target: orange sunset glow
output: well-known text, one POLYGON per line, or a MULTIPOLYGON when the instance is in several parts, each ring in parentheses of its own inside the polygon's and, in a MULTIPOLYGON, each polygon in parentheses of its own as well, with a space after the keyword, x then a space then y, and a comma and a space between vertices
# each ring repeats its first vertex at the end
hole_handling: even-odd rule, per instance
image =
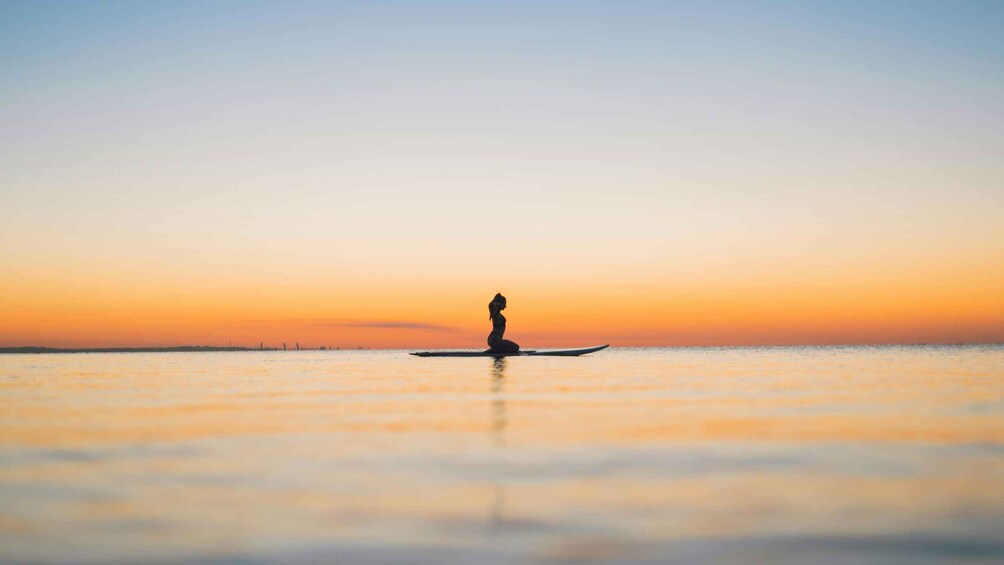
MULTIPOLYGON (((957 342, 981 342, 1002 340, 1004 265, 992 260, 983 265, 890 265, 829 270, 823 265, 792 265, 774 270, 755 265, 733 271, 736 280, 715 273, 702 280, 697 274, 660 272, 643 266, 636 275, 618 285, 618 277, 631 277, 631 267, 605 272, 537 277, 525 270, 503 287, 510 299, 510 333, 530 342, 561 346, 609 340, 620 345, 687 345, 957 342)), ((283 342, 307 346, 392 348, 426 346, 479 347, 486 333, 485 304, 494 289, 489 278, 454 276, 450 284, 436 285, 434 273, 426 273, 405 284, 398 277, 393 284, 345 284, 336 269, 327 274, 311 274, 310 282, 277 280, 274 274, 209 281, 184 281, 154 285, 118 280, 74 280, 72 284, 53 277, 4 277, 3 292, 7 298, 0 336, 6 344, 49 344, 70 347, 201 343, 279 346, 283 342)))

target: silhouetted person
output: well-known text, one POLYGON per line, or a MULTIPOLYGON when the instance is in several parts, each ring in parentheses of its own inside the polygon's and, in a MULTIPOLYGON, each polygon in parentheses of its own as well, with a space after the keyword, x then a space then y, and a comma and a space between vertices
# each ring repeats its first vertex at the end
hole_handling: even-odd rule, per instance
POLYGON ((515 353, 519 351, 519 345, 509 340, 503 339, 506 323, 506 319, 500 312, 506 308, 506 299, 501 293, 497 293, 488 306, 493 328, 487 339, 489 347, 488 352, 505 354, 506 353, 515 353))

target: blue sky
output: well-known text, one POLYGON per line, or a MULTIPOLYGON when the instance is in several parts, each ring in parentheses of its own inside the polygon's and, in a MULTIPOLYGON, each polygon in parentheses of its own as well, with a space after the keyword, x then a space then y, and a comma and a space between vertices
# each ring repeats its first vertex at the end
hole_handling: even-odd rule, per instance
POLYGON ((247 286, 276 278, 315 286, 337 275, 370 287, 450 279, 471 293, 479 285, 537 290, 589 279, 644 295, 681 281, 707 286, 731 279, 766 281, 780 271, 809 281, 829 265, 841 265, 864 286, 887 279, 885 267, 905 280, 972 270, 985 276, 998 265, 1004 213, 1004 2, 238 2, 1 2, 0 12, 0 196, 6 205, 0 250, 8 280, 80 280, 104 268, 131 290, 157 284, 197 289, 216 279, 247 286))

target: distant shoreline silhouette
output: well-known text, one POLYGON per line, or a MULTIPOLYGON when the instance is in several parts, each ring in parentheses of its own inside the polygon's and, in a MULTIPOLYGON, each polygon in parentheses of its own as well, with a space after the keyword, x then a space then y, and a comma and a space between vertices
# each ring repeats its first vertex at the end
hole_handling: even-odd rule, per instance
MULTIPOLYGON (((92 353, 157 353, 210 352, 268 352, 285 351, 279 347, 205 346, 135 347, 64 348, 37 346, 15 346, 13 347, 0 347, 0 355, 11 354, 69 354, 92 353)), ((664 345, 642 346, 646 348, 686 349, 754 349, 775 348, 779 349, 792 348, 828 348, 832 349, 918 347, 965 347, 1004 346, 1004 342, 996 341, 976 341, 972 342, 919 342, 864 344, 795 344, 773 345, 664 345)), ((383 348, 357 347, 332 347, 302 348, 301 351, 340 351, 383 350, 383 348)), ((396 352, 399 348, 388 349, 396 352)), ((494 352, 489 349, 486 353, 494 352)))
POLYGON ((116 347, 94 348, 58 348, 34 346, 22 346, 20 347, 8 347, 0 348, 0 354, 27 354, 50 353, 146 353, 169 352, 217 352, 246 351, 250 352, 257 351, 275 351, 280 350, 275 348, 246 347, 234 346, 184 346, 162 347, 116 347))

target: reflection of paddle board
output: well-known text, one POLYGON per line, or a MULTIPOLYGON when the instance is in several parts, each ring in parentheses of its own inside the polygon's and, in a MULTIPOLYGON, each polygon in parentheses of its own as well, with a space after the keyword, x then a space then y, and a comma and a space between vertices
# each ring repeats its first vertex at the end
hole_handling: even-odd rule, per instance
POLYGON ((598 351, 607 348, 609 345, 601 345, 592 347, 578 349, 556 350, 527 350, 514 353, 503 354, 484 351, 436 351, 414 352, 410 354, 421 357, 496 357, 519 356, 578 356, 598 351))

